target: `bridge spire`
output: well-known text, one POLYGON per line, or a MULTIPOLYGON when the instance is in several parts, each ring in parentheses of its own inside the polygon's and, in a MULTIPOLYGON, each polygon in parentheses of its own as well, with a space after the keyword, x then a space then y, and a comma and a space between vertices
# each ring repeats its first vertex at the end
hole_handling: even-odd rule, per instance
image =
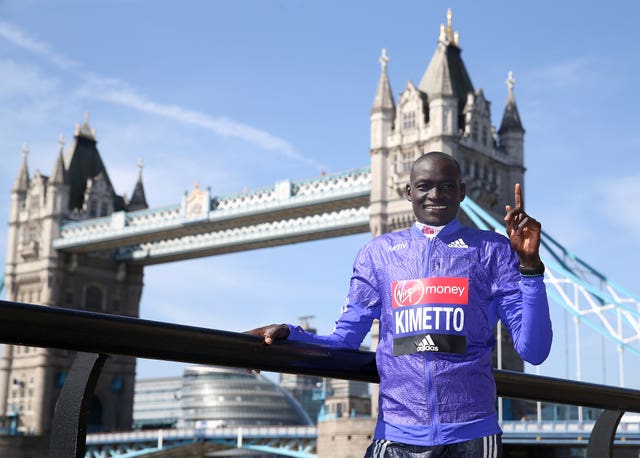
POLYGON ((64 164, 64 158, 63 156, 65 140, 64 139, 64 135, 60 132, 58 139, 59 150, 57 159, 53 170, 49 179, 49 184, 66 184, 66 172, 64 164))
POLYGON ((441 24, 440 26, 439 43, 443 43, 445 45, 454 45, 455 47, 459 47, 459 33, 453 30, 452 21, 452 11, 449 7, 446 14, 447 20, 447 25, 441 24))
POLYGON ((23 158, 21 167, 17 178, 12 191, 26 192, 28 188, 29 182, 29 177, 27 161, 29 151, 26 142, 22 147, 22 154, 23 158))
POLYGON ((392 111, 395 112, 395 104, 388 76, 387 71, 387 64, 389 59, 385 48, 382 48, 379 60, 381 67, 381 72, 379 82, 371 111, 371 115, 378 112, 392 111))
POLYGON ((509 70, 507 79, 505 83, 508 89, 508 95, 506 105, 504 111, 502 121, 498 133, 501 135, 508 132, 520 133, 524 133, 524 129, 520 117, 515 100, 514 92, 514 88, 516 81, 511 70, 509 70))
POLYGON ((83 124, 77 123, 76 126, 74 135, 77 137, 81 136, 93 140, 95 140, 96 133, 95 128, 91 128, 89 124, 89 112, 87 111, 84 116, 84 120, 83 124))
POLYGON ((127 211, 133 211, 137 210, 146 209, 149 207, 147 202, 143 184, 142 175, 144 164, 142 157, 138 162, 138 176, 136 184, 130 200, 127 206, 127 211))
POLYGON ((467 94, 475 92, 473 85, 461 57, 461 51, 459 47, 459 34, 453 31, 451 9, 447 13, 447 25, 441 24, 437 48, 418 86, 421 91, 427 93, 430 99, 434 96, 455 96, 458 100, 458 111, 461 113, 466 102, 467 94))
POLYGON ((60 151, 54 167, 53 171, 49 180, 49 184, 53 185, 54 184, 62 184, 66 183, 66 173, 64 164, 64 160, 62 152, 60 151))
POLYGON ((393 129, 393 124, 396 114, 396 107, 387 72, 387 66, 389 59, 385 49, 383 48, 379 59, 380 67, 380 77, 370 114, 371 128, 371 139, 370 146, 372 150, 378 149, 384 146, 393 129))

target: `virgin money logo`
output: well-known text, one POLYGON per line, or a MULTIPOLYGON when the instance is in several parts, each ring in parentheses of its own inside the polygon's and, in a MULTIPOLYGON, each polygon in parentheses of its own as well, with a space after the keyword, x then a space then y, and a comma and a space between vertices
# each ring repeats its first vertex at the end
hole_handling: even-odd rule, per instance
POLYGON ((424 295, 424 286, 420 280, 406 280, 406 281, 393 282, 393 299, 394 307, 408 306, 420 304, 422 303, 422 299, 424 295))
POLYGON ((398 281, 392 283, 392 304, 393 308, 411 306, 421 304, 468 304, 468 278, 459 278, 441 277, 439 278, 428 278, 398 281))

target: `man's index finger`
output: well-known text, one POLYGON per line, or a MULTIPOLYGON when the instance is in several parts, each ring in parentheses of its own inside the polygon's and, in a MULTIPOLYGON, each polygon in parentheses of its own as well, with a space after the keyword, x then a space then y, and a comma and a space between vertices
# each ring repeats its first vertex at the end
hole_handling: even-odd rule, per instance
POLYGON ((515 186, 515 207, 518 208, 523 209, 523 204, 521 187, 520 183, 516 183, 515 186))

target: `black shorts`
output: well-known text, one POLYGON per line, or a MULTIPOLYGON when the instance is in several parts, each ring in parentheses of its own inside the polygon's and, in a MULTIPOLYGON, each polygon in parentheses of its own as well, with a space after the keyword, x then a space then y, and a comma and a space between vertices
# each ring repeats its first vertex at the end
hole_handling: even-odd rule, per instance
POLYGON ((374 440, 365 453, 365 458, 502 458, 502 450, 501 435, 497 434, 468 441, 452 444, 437 446, 423 446, 406 444, 385 440, 374 440))

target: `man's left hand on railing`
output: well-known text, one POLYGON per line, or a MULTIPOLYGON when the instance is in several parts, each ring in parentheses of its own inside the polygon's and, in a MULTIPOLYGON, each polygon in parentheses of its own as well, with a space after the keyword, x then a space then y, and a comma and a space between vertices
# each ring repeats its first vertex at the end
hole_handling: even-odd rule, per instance
POLYGON ((265 326, 244 332, 244 333, 253 335, 264 338, 264 343, 267 345, 271 345, 274 340, 280 340, 285 339, 289 336, 290 332, 289 327, 285 324, 272 324, 265 326))
MULTIPOLYGON (((276 340, 281 340, 285 339, 289 336, 290 332, 289 327, 285 324, 271 324, 263 327, 252 329, 254 330, 245 331, 245 334, 248 334, 264 338, 264 345, 270 345, 276 340)), ((260 370, 247 368, 247 370, 249 373, 253 372, 260 373, 260 370)))

